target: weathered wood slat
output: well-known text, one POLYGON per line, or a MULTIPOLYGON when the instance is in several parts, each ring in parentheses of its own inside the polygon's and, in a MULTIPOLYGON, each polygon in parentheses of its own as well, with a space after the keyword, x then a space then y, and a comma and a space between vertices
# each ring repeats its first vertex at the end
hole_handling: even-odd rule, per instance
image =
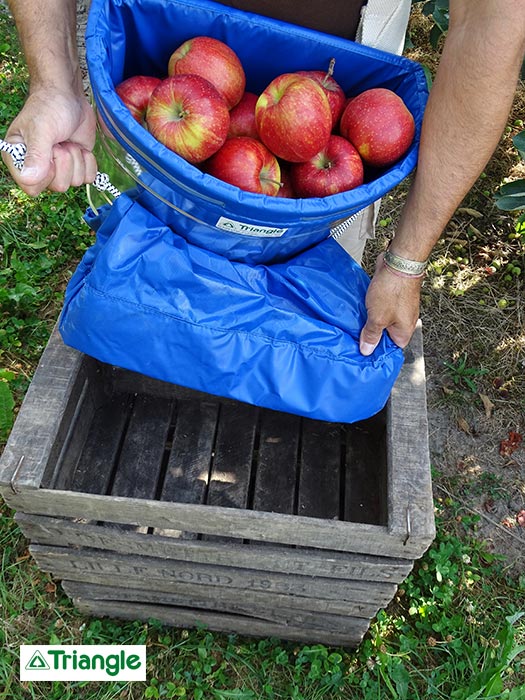
POLYGON ((201 541, 186 542, 156 535, 133 532, 118 533, 96 524, 75 522, 56 518, 17 513, 15 518, 24 535, 34 543, 70 547, 84 547, 111 550, 117 553, 143 555, 193 562, 296 574, 368 581, 385 581, 399 584, 412 569, 412 562, 406 560, 386 557, 270 545, 262 547, 257 543, 234 545, 201 541))
POLYGON ((340 425, 308 420, 304 419, 303 423, 301 453, 301 461, 298 494, 298 514, 303 516, 327 519, 339 519, 341 515, 340 509, 341 497, 341 486, 342 438, 340 425))
POLYGON ((344 510, 344 520, 349 521, 381 525, 386 525, 387 521, 386 504, 386 468, 384 416, 382 413, 368 420, 352 426, 346 426, 346 468, 344 510))
POLYGON ((233 406, 229 405, 221 406, 218 429, 215 445, 215 449, 207 497, 207 505, 218 506, 242 509, 247 508, 254 445, 259 410, 255 407, 242 404, 233 406))
MULTIPOLYGON (((255 407, 243 404, 233 405, 221 405, 208 491, 206 501, 207 505, 241 509, 245 510, 248 506, 252 469, 253 455, 255 443, 259 410, 255 407)), ((236 538, 229 535, 224 539, 225 535, 220 533, 203 533, 203 538, 212 541, 234 542, 236 538)))
MULTIPOLYGON (((218 417, 219 405, 213 402, 182 400, 177 401, 176 421, 169 458, 160 496, 160 500, 169 502, 174 501, 186 503, 202 504, 206 499, 218 417)), ((155 530, 160 535, 190 539, 197 539, 197 533, 168 530, 155 530)))
POLYGON ((419 322, 410 344, 405 351, 405 363, 393 388, 387 407, 387 458, 388 480, 388 527, 391 534, 396 533, 404 537, 408 548, 412 540, 418 540, 424 553, 435 537, 435 527, 428 438, 428 420, 426 402, 426 388, 421 321, 419 322))
MULTIPOLYGON (((295 596, 284 593, 268 592, 259 590, 231 588, 224 586, 208 586, 192 583, 185 583, 169 580, 155 580, 152 587, 146 589, 159 594, 175 595, 187 600, 200 599, 215 601, 219 604, 232 605, 240 604, 254 608, 284 608, 292 610, 315 612, 321 614, 370 618, 376 614, 379 605, 368 602, 332 600, 295 596)), ((124 592, 129 589, 144 590, 143 582, 138 576, 131 574, 124 579, 116 574, 91 571, 77 571, 71 568, 58 573, 51 572, 54 577, 63 581, 93 585, 110 586, 119 588, 124 592)))
POLYGON ((284 593, 295 596, 325 600, 339 600, 378 605, 385 605, 391 600, 397 588, 395 584, 383 582, 368 582, 266 572, 256 570, 165 560, 144 556, 138 557, 97 550, 74 551, 70 549, 50 546, 30 545, 30 551, 40 568, 62 578, 70 578, 69 574, 76 572, 77 576, 89 571, 102 575, 107 574, 128 579, 132 577, 142 582, 142 587, 154 588, 157 581, 187 582, 205 586, 222 588, 226 587, 238 589, 241 595, 246 589, 271 593, 284 593))
POLYGON ((87 376, 77 401, 76 408, 70 420, 70 426, 64 438, 62 448, 58 456, 54 468, 51 461, 42 479, 42 487, 65 490, 71 488, 71 483, 76 465, 86 443, 93 417, 97 409, 93 397, 90 385, 90 380, 87 376))
POLYGON ((152 499, 156 495, 166 442, 170 425, 173 406, 172 401, 165 399, 158 399, 144 395, 136 397, 124 443, 121 452, 118 466, 111 489, 112 496, 152 499))
POLYGON ((0 486, 3 490, 40 488, 47 470, 49 479, 54 469, 87 378, 86 365, 90 363, 82 354, 65 346, 58 335, 58 330, 54 329, 51 340, 42 356, 32 381, 29 387, 0 460, 0 486))
POLYGON ((132 406, 132 395, 116 395, 109 398, 107 402, 97 410, 91 423, 90 430, 72 476, 69 488, 79 492, 104 494, 108 493, 111 479, 122 442, 132 406))
POLYGON ((293 514, 295 505, 295 487, 297 479, 297 457, 300 435, 301 421, 298 416, 273 412, 264 412, 261 418, 260 436, 258 448, 257 468, 255 476, 254 492, 252 508, 255 510, 293 514))
POLYGON ((390 532, 387 527, 355 523, 350 523, 311 518, 209 506, 204 507, 192 504, 168 503, 144 499, 113 497, 45 489, 15 492, 5 491, 4 496, 6 502, 12 509, 28 513, 69 518, 115 522, 155 528, 198 532, 206 534, 285 544, 292 544, 307 547, 409 559, 417 558, 428 548, 429 540, 427 531, 415 533, 405 542, 406 536, 405 532, 390 532))
MULTIPOLYGON (((135 397, 131 414, 110 489, 111 496, 128 497, 143 499, 156 499, 163 462, 174 403, 168 399, 158 399, 145 395, 135 397)), ((116 524, 109 520, 105 526, 120 529, 135 528, 130 524, 116 524)), ((138 526, 139 531, 147 531, 147 526, 138 526)))
MULTIPOLYGON (((320 613, 315 611, 290 608, 277 603, 262 605, 250 605, 244 598, 239 597, 235 600, 226 600, 213 595, 206 597, 186 597, 177 593, 119 587, 66 580, 62 582, 62 587, 71 598, 78 597, 99 600, 135 603, 151 603, 163 605, 219 611, 226 613, 239 614, 256 619, 301 628, 312 628, 325 631, 345 633, 355 628, 355 615, 336 615, 324 612, 320 613)), ((369 606, 364 614, 356 617, 370 619, 378 611, 369 606)))
POLYGON ((217 403, 188 401, 181 400, 177 404, 177 416, 170 454, 161 494, 161 500, 200 504, 204 503, 207 490, 218 415, 218 407, 217 403))
POLYGON ((132 603, 151 603, 192 608, 202 608, 227 612, 234 612, 248 616, 252 614, 261 619, 272 619, 264 616, 264 608, 251 607, 243 601, 226 601, 218 597, 205 599, 194 596, 185 596, 174 592, 149 590, 138 588, 124 588, 115 581, 115 585, 86 583, 85 581, 63 580, 61 586, 68 596, 72 598, 78 597, 95 600, 116 601, 132 603))
POLYGON ((353 632, 345 634, 325 632, 314 629, 300 629, 289 626, 255 620, 239 615, 223 614, 211 611, 207 612, 182 608, 161 606, 150 604, 137 604, 131 607, 127 603, 76 598, 73 602, 79 610, 88 615, 113 617, 132 620, 141 619, 145 620, 156 619, 165 625, 177 627, 194 627, 203 625, 211 630, 227 633, 234 633, 254 637, 271 637, 311 643, 315 642, 333 646, 354 647, 358 646, 370 624, 365 620, 360 620, 355 625, 353 632))

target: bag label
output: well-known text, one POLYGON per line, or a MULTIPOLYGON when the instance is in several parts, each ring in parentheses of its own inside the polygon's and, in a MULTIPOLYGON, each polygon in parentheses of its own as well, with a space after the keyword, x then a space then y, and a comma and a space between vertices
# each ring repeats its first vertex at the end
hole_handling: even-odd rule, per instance
POLYGON ((269 237, 280 237, 289 229, 255 225, 230 219, 222 216, 218 219, 216 227, 234 233, 250 236, 269 237))

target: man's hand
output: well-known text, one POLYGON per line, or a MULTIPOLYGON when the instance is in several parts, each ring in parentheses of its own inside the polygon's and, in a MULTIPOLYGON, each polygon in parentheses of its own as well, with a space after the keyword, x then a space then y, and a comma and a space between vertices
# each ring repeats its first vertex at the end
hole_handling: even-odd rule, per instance
POLYGON ((10 156, 6 154, 3 158, 14 180, 24 191, 33 196, 37 195, 45 189, 61 192, 65 191, 71 186, 79 186, 93 181, 96 175, 97 167, 92 151, 95 141, 95 128, 96 120, 93 111, 84 96, 56 89, 41 88, 31 92, 23 108, 11 125, 6 136, 6 140, 15 143, 25 142, 27 149, 23 170, 16 170, 10 156))
POLYGON ((379 255, 377 262, 376 270, 368 290, 365 301, 368 314, 368 318, 360 336, 360 350, 363 355, 370 355, 380 341, 383 330, 387 331, 391 339, 398 345, 403 348, 409 343, 419 317, 420 292, 422 279, 418 278, 400 277, 383 263, 383 256, 379 255))

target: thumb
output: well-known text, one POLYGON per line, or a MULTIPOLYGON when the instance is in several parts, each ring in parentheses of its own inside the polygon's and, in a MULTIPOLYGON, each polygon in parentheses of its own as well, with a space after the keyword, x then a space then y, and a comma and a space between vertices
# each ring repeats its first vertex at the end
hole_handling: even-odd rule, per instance
POLYGON ((23 166, 19 173, 18 178, 21 184, 28 186, 34 186, 42 183, 46 184, 53 179, 54 173, 54 166, 52 154, 52 147, 41 142, 37 145, 31 142, 25 144, 27 148, 23 166))
POLYGON ((360 353, 365 356, 369 356, 373 353, 381 339, 383 330, 382 327, 368 319, 361 331, 359 342, 360 353))

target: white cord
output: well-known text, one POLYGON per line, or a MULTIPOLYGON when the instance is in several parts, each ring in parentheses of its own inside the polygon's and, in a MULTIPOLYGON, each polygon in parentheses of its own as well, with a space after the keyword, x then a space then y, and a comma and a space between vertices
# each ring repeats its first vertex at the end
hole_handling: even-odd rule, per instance
MULTIPOLYGON (((10 143, 1 139, 0 140, 0 152, 5 152, 9 154, 13 160, 14 166, 20 170, 23 168, 25 157, 27 149, 25 143, 10 143)), ((98 172, 92 185, 99 191, 101 192, 108 191, 114 198, 118 197, 121 193, 110 181, 109 176, 105 173, 98 172)))

